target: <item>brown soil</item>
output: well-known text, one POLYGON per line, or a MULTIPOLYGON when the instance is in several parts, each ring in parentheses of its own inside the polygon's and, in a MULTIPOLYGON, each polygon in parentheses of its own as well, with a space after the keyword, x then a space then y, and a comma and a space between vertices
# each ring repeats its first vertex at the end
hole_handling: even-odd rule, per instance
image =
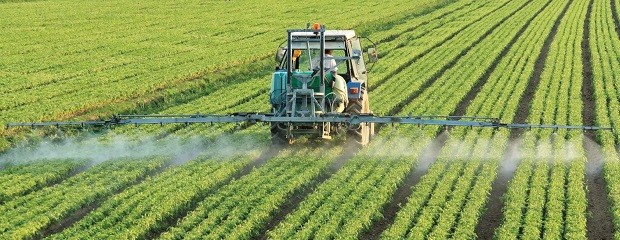
POLYGON ((516 161, 512 157, 518 149, 518 144, 514 144, 516 145, 507 147, 502 161, 498 175, 492 185, 489 198, 486 206, 486 210, 481 216, 475 231, 477 236, 481 239, 493 239, 494 231, 500 226, 502 219, 502 214, 503 203, 502 198, 505 193, 506 192, 509 180, 513 177, 515 168, 517 163, 508 161, 516 161), (511 165, 515 167, 507 167, 507 165, 511 165))
POLYGON ((602 171, 603 161, 599 146, 589 139, 584 139, 584 146, 586 150, 587 160, 587 172, 586 176, 587 192, 588 205, 587 208, 587 235, 589 239, 613 239, 614 227, 612 220, 610 204, 607 197, 606 184, 602 171))

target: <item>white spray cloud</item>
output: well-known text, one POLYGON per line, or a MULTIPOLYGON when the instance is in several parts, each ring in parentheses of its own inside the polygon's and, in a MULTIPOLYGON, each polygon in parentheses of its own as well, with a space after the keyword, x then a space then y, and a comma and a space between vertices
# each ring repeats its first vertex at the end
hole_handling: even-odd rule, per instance
POLYGON ((168 156, 172 158, 173 164, 182 164, 201 155, 220 158, 232 157, 237 155, 250 154, 257 154, 264 145, 257 141, 254 136, 237 134, 233 135, 223 135, 215 139, 206 139, 198 137, 183 138, 172 136, 161 139, 149 136, 139 138, 117 135, 105 137, 93 136, 67 137, 60 140, 54 140, 46 138, 34 144, 26 143, 9 150, 0 156, 0 165, 9 163, 15 164, 46 160, 63 159, 85 159, 90 161, 94 164, 113 159, 124 158, 143 158, 153 156, 168 156))

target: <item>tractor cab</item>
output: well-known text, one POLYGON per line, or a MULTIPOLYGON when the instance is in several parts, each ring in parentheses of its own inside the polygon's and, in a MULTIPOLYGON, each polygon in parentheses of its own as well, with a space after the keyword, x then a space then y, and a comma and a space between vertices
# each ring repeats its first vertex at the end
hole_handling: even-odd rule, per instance
MULTIPOLYGON (((368 73, 360 40, 353 30, 326 30, 324 26, 316 24, 311 28, 287 30, 287 42, 279 47, 276 53, 276 70, 273 75, 270 94, 273 115, 280 117, 290 117, 296 121, 287 124, 283 123, 272 123, 272 138, 276 142, 291 142, 297 135, 310 135, 323 138, 331 138, 332 133, 348 131, 335 123, 326 122, 321 124, 303 122, 303 118, 339 114, 359 115, 371 113, 369 105, 367 90, 368 73)), ((362 145, 368 142, 371 128, 365 124, 360 124, 364 126, 346 126, 352 129, 358 129, 358 132, 353 131, 362 145)), ((369 48, 369 62, 377 61, 375 48, 369 48)))
MULTIPOLYGON (((293 33, 291 37, 293 50, 292 59, 292 71, 308 71, 320 69, 320 58, 323 54, 325 63, 331 61, 335 61, 338 75, 342 76, 346 82, 361 82, 365 84, 367 77, 366 65, 362 58, 362 50, 360 40, 355 34, 355 30, 325 30, 325 44, 323 52, 319 43, 320 42, 308 41, 317 37, 314 32, 299 32, 293 33), (325 56, 325 51, 331 51, 331 57, 325 56)), ((286 48, 281 47, 276 58, 278 62, 277 70, 287 70, 286 48)), ((326 70, 331 76, 331 71, 326 70)))

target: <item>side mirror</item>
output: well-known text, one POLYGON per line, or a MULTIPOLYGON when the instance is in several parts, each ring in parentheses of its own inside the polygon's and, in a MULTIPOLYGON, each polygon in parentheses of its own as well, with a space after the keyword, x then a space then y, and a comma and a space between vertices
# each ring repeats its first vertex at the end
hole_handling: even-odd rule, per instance
POLYGON ((378 61, 378 53, 376 49, 377 48, 368 48, 367 53, 368 57, 368 61, 369 63, 373 63, 378 61))
POLYGON ((275 60, 277 63, 281 63, 285 56, 286 51, 285 48, 281 47, 279 47, 276 51, 275 56, 275 60))

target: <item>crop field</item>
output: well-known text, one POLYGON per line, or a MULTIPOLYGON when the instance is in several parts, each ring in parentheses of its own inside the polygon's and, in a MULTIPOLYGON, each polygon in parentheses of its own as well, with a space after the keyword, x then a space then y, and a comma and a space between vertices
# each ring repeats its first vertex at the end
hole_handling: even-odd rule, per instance
MULTIPOLYGON (((114 127, 109 129, 73 128, 4 128, 0 130, 0 239, 620 239, 620 0, 480 0, 306 1, 212 1, 190 0, 168 1, 138 1, 0 0, 0 123, 96 120, 118 114, 227 114, 235 112, 270 112, 270 82, 275 67, 274 50, 286 40, 286 30, 304 28, 308 22, 319 22, 329 29, 352 29, 376 43, 380 58, 369 71, 368 92, 372 113, 383 116, 472 116, 496 118, 505 123, 610 127, 614 131, 450 127, 397 124, 378 126, 375 138, 364 148, 351 147, 339 138, 318 142, 303 139, 288 146, 271 145, 269 124, 180 124, 114 127)), ((368 40, 361 39, 364 48, 372 46, 368 40)))

